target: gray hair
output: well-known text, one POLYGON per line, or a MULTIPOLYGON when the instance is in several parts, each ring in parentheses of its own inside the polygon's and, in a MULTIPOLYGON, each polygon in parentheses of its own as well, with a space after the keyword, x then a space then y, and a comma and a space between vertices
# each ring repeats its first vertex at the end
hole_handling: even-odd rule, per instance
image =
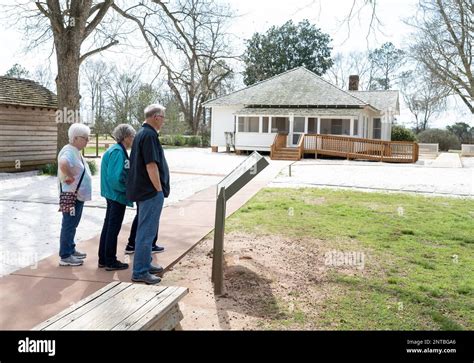
POLYGON ((153 115, 157 115, 164 116, 165 114, 166 108, 160 104, 151 104, 144 109, 145 118, 149 118, 155 116, 153 115))
POLYGON ((73 144, 75 137, 89 137, 91 131, 89 127, 87 125, 79 123, 73 123, 70 127, 68 131, 68 134, 69 142, 73 144))
POLYGON ((136 132, 134 128, 131 125, 127 124, 120 124, 113 130, 112 135, 116 142, 119 143, 123 142, 124 139, 130 136, 135 136, 136 132))

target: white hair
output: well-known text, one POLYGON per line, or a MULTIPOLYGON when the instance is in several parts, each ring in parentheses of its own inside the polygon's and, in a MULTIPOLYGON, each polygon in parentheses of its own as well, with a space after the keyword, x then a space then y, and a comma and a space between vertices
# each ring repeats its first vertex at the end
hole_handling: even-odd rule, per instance
POLYGON ((165 114, 166 108, 160 104, 151 104, 144 109, 145 118, 149 118, 152 117, 157 114, 157 115, 164 116, 165 114))
POLYGON ((90 135, 91 131, 89 127, 87 125, 79 123, 73 123, 70 127, 68 131, 68 136, 70 144, 71 143, 73 143, 75 138, 80 136, 87 137, 90 135))
POLYGON ((127 137, 131 136, 135 136, 136 132, 134 128, 131 125, 127 124, 120 124, 113 130, 112 135, 116 142, 119 143, 123 142, 123 140, 127 137))

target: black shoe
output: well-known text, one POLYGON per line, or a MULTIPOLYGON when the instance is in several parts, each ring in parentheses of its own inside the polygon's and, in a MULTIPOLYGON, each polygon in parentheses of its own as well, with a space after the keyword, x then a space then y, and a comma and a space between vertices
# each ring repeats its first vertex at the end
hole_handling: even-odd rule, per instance
POLYGON ((159 253, 164 252, 165 248, 160 246, 154 245, 156 246, 152 246, 152 252, 151 252, 152 254, 157 253, 159 253))
POLYGON ((133 254, 135 251, 135 246, 132 246, 128 244, 127 245, 125 249, 125 254, 133 254))
POLYGON ((107 266, 104 264, 98 263, 98 268, 103 268, 107 266))
POLYGON ((159 274, 163 272, 164 271, 163 267, 162 267, 158 265, 154 265, 152 263, 149 271, 150 274, 159 274))
POLYGON ((115 261, 112 265, 105 267, 106 271, 112 271, 128 269, 129 265, 127 263, 123 263, 119 261, 115 261))

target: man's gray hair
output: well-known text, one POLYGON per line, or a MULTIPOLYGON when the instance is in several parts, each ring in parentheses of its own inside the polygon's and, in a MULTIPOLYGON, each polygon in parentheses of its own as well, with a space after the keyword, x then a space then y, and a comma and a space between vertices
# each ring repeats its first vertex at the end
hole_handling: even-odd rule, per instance
POLYGON ((135 136, 136 132, 134 128, 131 125, 127 124, 120 124, 113 130, 112 135, 116 142, 119 143, 123 142, 124 139, 130 136, 135 136))
POLYGON ((91 131, 89 127, 87 125, 79 123, 73 123, 70 127, 68 131, 68 134, 69 142, 73 144, 75 137, 89 137, 91 131))
POLYGON ((144 109, 145 118, 150 118, 156 115, 164 116, 165 114, 166 108, 160 104, 151 104, 144 109))

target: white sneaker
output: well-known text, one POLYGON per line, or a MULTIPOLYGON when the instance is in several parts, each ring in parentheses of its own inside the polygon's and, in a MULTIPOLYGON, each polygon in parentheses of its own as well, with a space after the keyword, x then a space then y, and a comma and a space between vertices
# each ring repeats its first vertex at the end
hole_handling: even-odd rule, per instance
POLYGON ((83 260, 77 258, 72 255, 67 258, 61 259, 59 263, 60 266, 79 266, 83 264, 83 260))

